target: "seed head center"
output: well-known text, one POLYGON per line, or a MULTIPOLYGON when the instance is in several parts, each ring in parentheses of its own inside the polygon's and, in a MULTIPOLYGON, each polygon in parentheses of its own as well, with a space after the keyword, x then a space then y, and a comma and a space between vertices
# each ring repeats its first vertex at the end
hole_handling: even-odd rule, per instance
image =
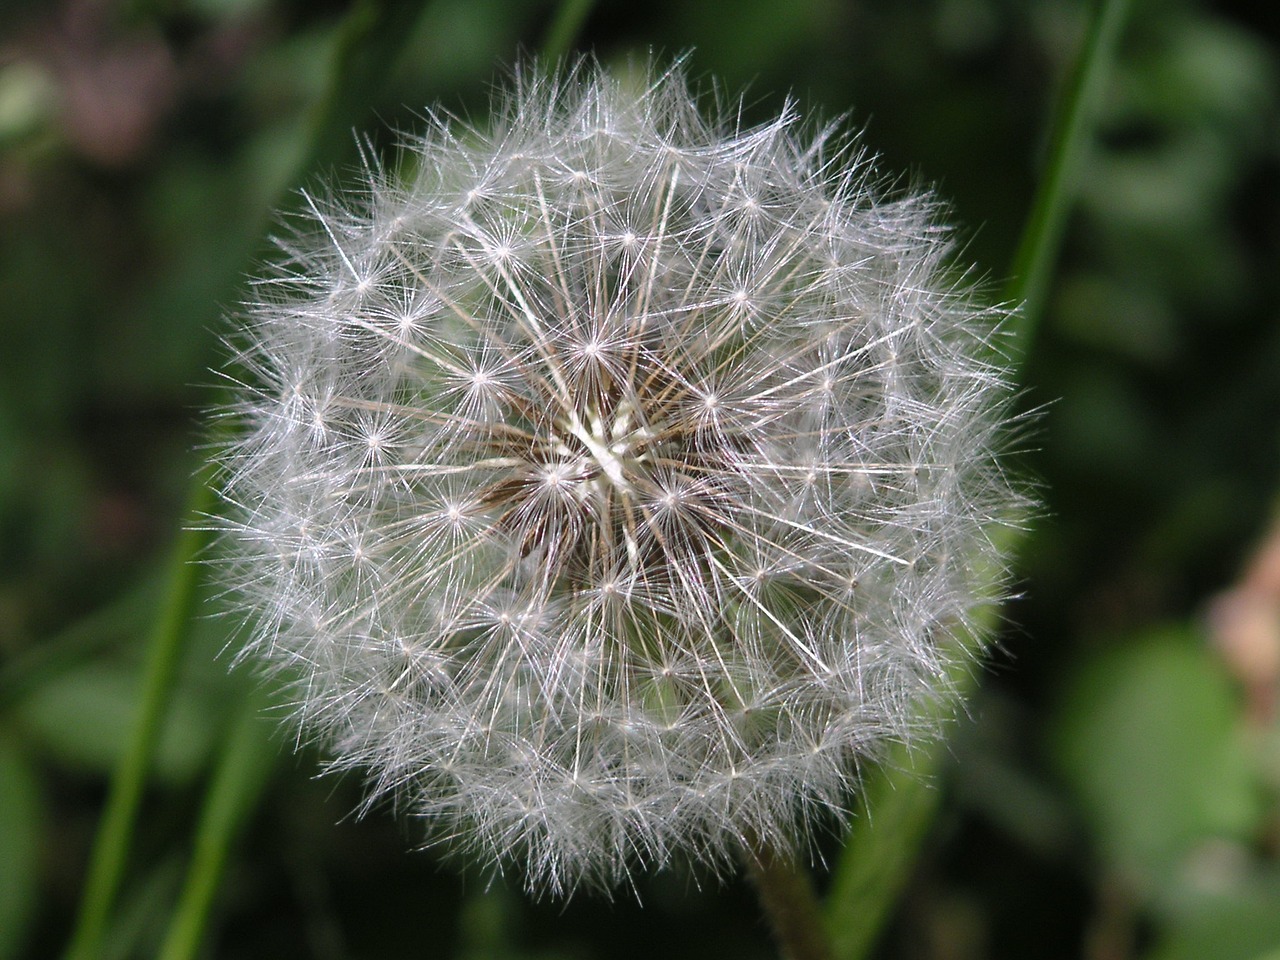
POLYGON ((648 457, 644 449, 648 431, 635 425, 631 405, 625 403, 606 413, 592 406, 582 413, 571 410, 561 423, 561 429, 583 445, 599 469, 599 475, 619 491, 626 494, 633 493, 636 473, 644 469, 643 464, 648 457))

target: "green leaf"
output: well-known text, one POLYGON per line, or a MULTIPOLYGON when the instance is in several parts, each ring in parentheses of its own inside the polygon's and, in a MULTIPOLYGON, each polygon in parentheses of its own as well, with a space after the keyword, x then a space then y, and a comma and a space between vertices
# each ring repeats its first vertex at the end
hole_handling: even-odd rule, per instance
POLYGON ((936 773, 936 756, 923 751, 917 755, 901 746, 868 781, 861 809, 846 841, 847 854, 834 875, 826 906, 833 951, 837 958, 865 957, 872 949, 898 897, 909 878, 914 860, 934 819, 939 802, 938 786, 927 778, 936 773))
POLYGON ((1268 873, 1250 876, 1242 883, 1205 897, 1202 902, 1182 912, 1171 920, 1164 941, 1148 956, 1147 960, 1280 960, 1280 873, 1273 869, 1268 873))
MULTIPOLYGON (((135 671, 124 666, 89 662, 38 687, 16 709, 20 721, 59 761, 69 766, 104 773, 113 769, 123 755, 137 712, 138 678, 135 671)), ((189 689, 178 693, 164 716, 152 773, 160 780, 171 783, 187 783, 201 770, 207 760, 215 731, 213 725, 219 712, 189 689)))
POLYGON ((1160 898, 1176 895, 1180 869, 1198 844, 1212 838, 1243 840, 1256 828, 1261 809, 1260 785, 1240 735, 1237 698, 1227 675, 1193 630, 1171 626, 1133 643, 1118 644, 1092 657, 1070 681, 1055 724, 1053 741, 1056 763, 1074 791, 1105 858, 1144 890, 1160 898))

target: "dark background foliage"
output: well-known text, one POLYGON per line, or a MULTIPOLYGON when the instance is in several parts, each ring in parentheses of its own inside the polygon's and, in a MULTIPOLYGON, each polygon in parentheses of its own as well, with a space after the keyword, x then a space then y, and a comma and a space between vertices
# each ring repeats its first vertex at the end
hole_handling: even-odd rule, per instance
MULTIPOLYGON (((1134 0, 1037 342, 1031 345, 1022 404, 1044 409, 1018 463, 1039 481, 1044 508, 1021 552, 1017 599, 980 690, 953 729, 938 818, 876 955, 931 960, 1034 957, 1259 960, 1280 958, 1280 571, 1274 527, 1280 478, 1280 43, 1269 3, 1134 0)), ((482 117, 492 84, 521 51, 537 50, 554 12, 548 2, 444 0, 406 6, 403 31, 381 56, 342 57, 364 8, 332 0, 9 0, 0 22, 0 958, 53 955, 65 945, 107 785, 133 717, 143 653, 198 465, 230 314, 267 249, 271 210, 295 202, 290 189, 348 169, 357 159, 351 125, 385 149, 432 104, 482 117)), ((788 94, 815 116, 844 116, 903 182, 931 183, 952 207, 962 259, 975 262, 997 298, 1034 188, 1049 111, 1092 8, 1079 0, 782 0, 599 2, 578 44, 607 61, 688 53, 689 73, 744 99, 747 120, 775 114, 788 94)), ((358 821, 359 783, 314 779, 320 760, 283 737, 261 797, 233 851, 205 948, 216 957, 766 957, 772 952, 746 885, 670 869, 617 896, 540 904, 430 852, 409 852, 422 830, 382 809, 358 821)), ((193 822, 228 722, 245 697, 266 696, 246 670, 227 673, 235 638, 209 599, 190 637, 145 803, 141 832, 109 938, 113 957, 153 954, 186 866, 193 822)))

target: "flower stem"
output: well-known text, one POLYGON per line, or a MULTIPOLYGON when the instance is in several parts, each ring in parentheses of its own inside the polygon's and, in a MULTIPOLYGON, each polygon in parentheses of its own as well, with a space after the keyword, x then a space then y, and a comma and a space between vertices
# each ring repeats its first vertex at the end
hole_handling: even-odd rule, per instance
POLYGON ((833 960, 834 954, 826 932, 820 904, 808 872, 793 857, 785 856, 766 844, 757 844, 744 858, 750 878, 784 960, 833 960))

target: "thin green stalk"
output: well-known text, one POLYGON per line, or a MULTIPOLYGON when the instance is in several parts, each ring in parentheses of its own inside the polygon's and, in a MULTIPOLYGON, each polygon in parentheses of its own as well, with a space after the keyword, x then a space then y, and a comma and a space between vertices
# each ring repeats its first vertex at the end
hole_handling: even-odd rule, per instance
POLYGON ((392 73, 428 2, 397 2, 393 0, 358 0, 339 29, 328 91, 319 101, 311 119, 311 144, 299 167, 299 174, 325 166, 351 155, 356 143, 352 130, 367 118, 392 73))
MULTIPOLYGON (((115 905, 131 847, 140 803, 191 618, 200 568, 192 562, 207 535, 202 531, 188 528, 178 537, 169 566, 170 579, 158 621, 150 638, 139 708, 128 744, 112 779, 108 799, 92 852, 87 880, 71 940, 65 955, 68 960, 94 960, 101 955, 109 917, 115 905)), ((202 474, 192 493, 187 518, 205 513, 211 500, 206 476, 202 474)))
MULTIPOLYGON (((940 801, 934 782, 945 752, 942 744, 910 750, 900 746, 866 776, 861 815, 855 820, 833 879, 826 905, 827 924, 838 960, 861 960, 872 950, 909 877, 940 801)), ((1096 111, 1128 9, 1128 0, 1100 0, 1071 76, 1064 89, 1052 122, 1046 165, 1013 263, 1006 293, 1008 303, 1022 305, 1012 327, 1015 356, 1019 369, 1031 351, 1052 268, 1058 256, 1066 220, 1075 199, 1079 168, 1092 142, 1096 111)), ((978 682, 978 674, 968 668, 953 678, 954 692, 961 698, 971 695, 978 682)), ((981 635, 996 627, 997 610, 985 612, 975 631, 981 635)), ((1008 529, 1004 555, 1012 556, 1020 539, 1020 530, 1008 529)))
POLYGON ((562 0, 542 45, 541 56, 544 63, 553 65, 559 62, 569 53, 576 41, 594 4, 594 0, 562 0))
MULTIPOLYGON (((93 960, 100 956, 129 855, 141 799, 193 610, 195 591, 201 568, 194 561, 206 541, 207 531, 187 528, 178 540, 169 565, 171 573, 160 616, 148 646, 147 663, 138 716, 127 748, 115 772, 90 861, 88 877, 65 960, 93 960)), ((389 72, 421 11, 422 4, 363 0, 350 12, 339 33, 331 88, 315 115, 307 165, 328 161, 339 154, 344 137, 349 143, 350 122, 365 114, 389 72)), ((216 880, 235 821, 216 820, 203 826, 193 881, 197 888, 185 900, 173 937, 188 929, 207 884, 216 880), (214 842, 223 844, 222 852, 211 849, 214 842)), ((252 778, 228 772, 215 778, 207 808, 214 815, 248 801, 229 796, 232 791, 249 789, 252 778)), ((212 505, 210 478, 204 471, 196 478, 187 517, 206 516, 212 505)), ((232 759, 242 756, 239 750, 230 751, 232 759)))
POLYGON ((1013 261, 1006 291, 1007 302, 1022 306, 1013 328, 1014 349, 1024 358, 1037 330, 1052 269, 1058 257, 1068 216, 1076 198, 1080 171, 1092 145, 1097 108, 1105 88, 1118 40, 1128 13, 1129 0, 1101 0, 1097 13, 1091 20, 1080 54, 1056 108, 1051 129, 1046 163, 1013 261))
MULTIPOLYGON (((860 960, 870 953, 912 872, 921 847, 937 813, 941 798, 935 782, 945 751, 939 745, 911 748, 900 744, 867 775, 862 793, 861 808, 846 839, 843 856, 834 873, 824 909, 836 960, 860 960)), ((958 697, 968 696, 977 682, 971 669, 953 680, 958 697)), ((994 610, 989 619, 987 626, 994 626, 994 610)))
POLYGON ((777 851, 768 847, 758 847, 745 856, 747 871, 784 960, 833 960, 833 952, 822 921, 821 907, 810 876, 804 865, 793 858, 780 856, 777 851))
POLYGON ((220 883, 231 845, 241 826, 255 805, 271 769, 276 750, 265 729, 261 706, 255 698, 248 698, 234 721, 218 767, 211 781, 196 833, 193 858, 159 958, 163 960, 191 960, 197 956, 213 902, 220 883))

